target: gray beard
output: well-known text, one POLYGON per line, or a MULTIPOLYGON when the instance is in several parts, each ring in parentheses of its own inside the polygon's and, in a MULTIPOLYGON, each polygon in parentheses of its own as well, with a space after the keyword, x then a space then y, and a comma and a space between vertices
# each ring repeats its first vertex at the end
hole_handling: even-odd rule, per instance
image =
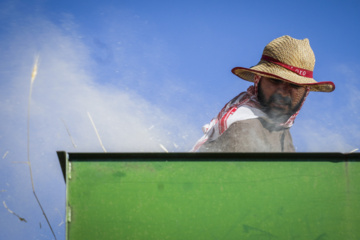
POLYGON ((299 103, 293 108, 291 108, 292 104, 292 101, 290 97, 284 97, 278 94, 273 94, 267 102, 262 91, 259 83, 258 90, 258 99, 262 107, 262 109, 274 123, 284 123, 300 108, 301 104, 304 100, 305 94, 304 95, 299 103), (281 109, 270 107, 271 103, 279 103, 284 104, 288 106, 290 110, 286 113, 282 112, 281 109))

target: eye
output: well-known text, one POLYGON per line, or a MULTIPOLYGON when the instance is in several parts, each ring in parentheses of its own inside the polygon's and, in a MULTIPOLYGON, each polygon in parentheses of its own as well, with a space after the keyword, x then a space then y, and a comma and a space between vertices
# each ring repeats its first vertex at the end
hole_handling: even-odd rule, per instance
POLYGON ((295 89, 299 89, 304 87, 303 86, 292 84, 290 84, 290 88, 291 87, 295 89))
POLYGON ((282 81, 277 79, 270 78, 269 80, 273 83, 275 84, 279 84, 283 82, 282 81))

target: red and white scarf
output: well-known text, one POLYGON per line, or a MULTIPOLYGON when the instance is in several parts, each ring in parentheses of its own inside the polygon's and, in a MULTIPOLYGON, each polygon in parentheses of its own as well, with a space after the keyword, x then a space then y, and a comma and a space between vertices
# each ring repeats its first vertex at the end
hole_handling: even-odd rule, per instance
MULTIPOLYGON (((209 124, 204 125, 202 129, 204 133, 203 137, 199 139, 190 152, 196 152, 205 142, 209 141, 213 141, 223 134, 230 126, 233 123, 239 121, 257 118, 261 117, 270 121, 267 115, 263 112, 262 107, 258 100, 258 84, 261 77, 255 74, 254 81, 254 85, 249 87, 246 92, 241 93, 226 104, 215 118, 213 118, 209 124)), ((293 125, 294 121, 300 110, 306 98, 309 93, 309 87, 306 90, 305 96, 301 104, 299 109, 284 123, 280 123, 279 125, 284 128, 289 128, 293 125)))

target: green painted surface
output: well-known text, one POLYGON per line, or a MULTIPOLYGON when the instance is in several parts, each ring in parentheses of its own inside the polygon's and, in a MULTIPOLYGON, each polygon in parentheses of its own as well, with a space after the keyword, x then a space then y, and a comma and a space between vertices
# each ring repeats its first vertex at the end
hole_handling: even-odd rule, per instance
POLYGON ((360 190, 360 162, 336 163, 322 162, 173 162, 128 162, 120 161, 71 161, 71 179, 67 180, 68 205, 71 209, 71 222, 67 222, 68 240, 80 239, 157 239, 217 239, 287 239, 325 240, 334 239, 360 239, 360 190))

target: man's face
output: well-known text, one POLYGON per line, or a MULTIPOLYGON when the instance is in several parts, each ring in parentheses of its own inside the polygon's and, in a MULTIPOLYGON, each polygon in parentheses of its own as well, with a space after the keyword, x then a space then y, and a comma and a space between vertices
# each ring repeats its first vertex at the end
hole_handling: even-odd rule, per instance
POLYGON ((258 87, 258 95, 259 101, 264 108, 265 113, 276 122, 280 122, 282 123, 288 120, 290 116, 294 114, 299 108, 305 96, 306 88, 302 86, 295 85, 290 83, 275 79, 265 77, 261 77, 258 87))

